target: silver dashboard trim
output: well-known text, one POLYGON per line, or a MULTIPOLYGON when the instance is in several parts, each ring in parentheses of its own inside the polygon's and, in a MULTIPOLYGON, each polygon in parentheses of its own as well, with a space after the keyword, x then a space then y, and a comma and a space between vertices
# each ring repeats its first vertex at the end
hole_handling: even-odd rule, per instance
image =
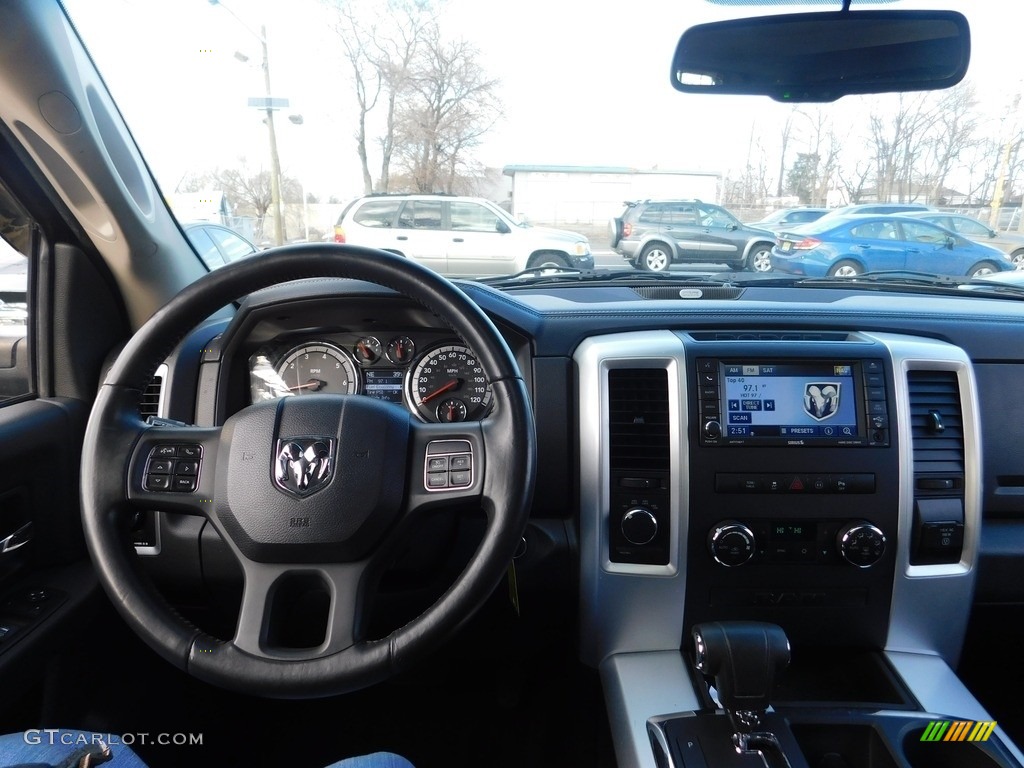
POLYGON ((574 356, 578 371, 580 471, 580 563, 581 659, 594 667, 611 654, 641 651, 678 650, 681 636, 685 595, 685 569, 681 566, 687 543, 688 480, 687 393, 683 341, 671 331, 653 331, 590 337, 580 345, 574 356), (608 371, 617 368, 658 368, 668 370, 670 438, 669 513, 671 536, 668 566, 612 563, 609 557, 608 527, 610 503, 607 398, 608 371), (678 610, 665 610, 666 606, 676 606, 678 610))
POLYGON ((866 334, 884 344, 890 354, 895 383, 899 464, 899 503, 896 562, 886 650, 940 655, 950 666, 957 663, 965 634, 972 601, 980 541, 981 517, 981 460, 980 420, 976 386, 970 359, 963 349, 940 341, 894 334, 866 334), (914 501, 913 453, 907 373, 913 370, 955 371, 959 384, 964 432, 965 468, 964 505, 965 526, 963 551, 960 562, 946 565, 910 565, 910 554, 914 501))
MULTIPOLYGON (((167 403, 169 388, 168 376, 169 372, 169 367, 167 363, 161 363, 153 376, 161 377, 161 386, 158 398, 157 416, 161 418, 168 418, 168 407, 167 403)), ((154 515, 154 530, 155 534, 153 546, 134 546, 136 554, 142 556, 158 556, 161 551, 161 516, 159 512, 153 511, 148 513, 154 515)))
POLYGON ((696 711, 701 707, 682 655, 677 651, 618 654, 606 658, 599 667, 616 755, 618 768, 657 768, 647 726, 648 720, 663 714, 696 711))

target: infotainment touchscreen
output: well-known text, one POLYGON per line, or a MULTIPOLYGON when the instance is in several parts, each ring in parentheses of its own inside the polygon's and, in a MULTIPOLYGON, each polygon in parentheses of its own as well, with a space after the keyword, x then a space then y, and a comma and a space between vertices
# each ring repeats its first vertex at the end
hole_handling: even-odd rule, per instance
POLYGON ((721 413, 724 433, 727 438, 777 438, 786 440, 813 439, 843 442, 857 440, 862 434, 858 422, 856 395, 857 378, 852 363, 788 362, 780 364, 729 361, 721 363, 721 413))

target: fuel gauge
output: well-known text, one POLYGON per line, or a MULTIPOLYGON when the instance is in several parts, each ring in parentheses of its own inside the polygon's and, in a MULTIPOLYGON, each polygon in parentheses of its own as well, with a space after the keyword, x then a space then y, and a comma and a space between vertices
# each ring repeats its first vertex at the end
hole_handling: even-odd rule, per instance
POLYGON ((387 358, 393 363, 400 365, 404 365, 410 362, 415 355, 416 348, 414 342, 407 336, 393 338, 388 344, 386 351, 387 358))
POLYGON ((353 347, 353 353, 358 362, 363 365, 369 365, 378 361, 381 357, 383 352, 381 342, 376 338, 372 336, 367 336, 359 339, 353 347))

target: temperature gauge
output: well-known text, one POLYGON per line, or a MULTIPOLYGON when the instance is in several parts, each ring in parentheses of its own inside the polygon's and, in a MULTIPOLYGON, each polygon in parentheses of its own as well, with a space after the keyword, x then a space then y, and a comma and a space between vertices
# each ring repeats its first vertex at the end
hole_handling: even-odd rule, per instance
POLYGON ((466 420, 468 413, 466 404, 461 400, 457 398, 447 398, 437 405, 436 413, 437 421, 441 423, 446 423, 461 422, 466 420))

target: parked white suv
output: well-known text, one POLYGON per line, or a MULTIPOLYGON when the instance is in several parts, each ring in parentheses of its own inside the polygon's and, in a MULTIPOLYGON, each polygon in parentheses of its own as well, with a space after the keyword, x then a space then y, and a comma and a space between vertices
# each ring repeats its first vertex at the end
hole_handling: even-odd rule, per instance
POLYGON ((359 198, 348 205, 342 213, 335 228, 334 241, 377 248, 405 256, 448 276, 477 276, 512 274, 525 269, 549 266, 589 269, 595 266, 588 241, 583 235, 572 232, 519 224, 495 203, 481 198, 439 195, 401 194, 397 195, 373 195, 359 198))

